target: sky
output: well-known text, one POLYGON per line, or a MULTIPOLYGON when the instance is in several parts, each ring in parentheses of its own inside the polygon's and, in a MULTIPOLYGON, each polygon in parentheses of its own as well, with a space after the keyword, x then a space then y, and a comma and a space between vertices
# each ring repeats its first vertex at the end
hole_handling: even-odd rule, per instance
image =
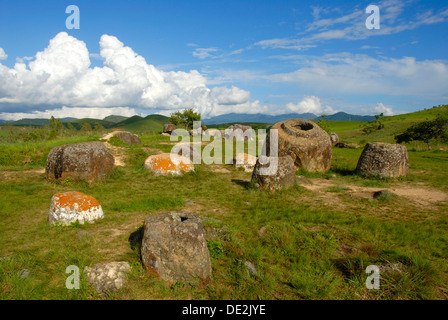
POLYGON ((342 111, 362 115, 390 115, 410 112, 448 103, 448 1, 398 0, 366 1, 267 1, 223 0, 95 1, 40 1, 0 0, 0 119, 13 120, 24 118, 75 117, 103 118, 112 114, 124 116, 158 114, 168 115, 172 112, 186 108, 194 108, 204 119, 231 112, 273 114, 300 113, 331 114, 342 111), (73 4, 79 9, 79 21, 74 11, 66 9, 73 4), (375 5, 380 15, 366 8, 375 5), (366 21, 377 26, 368 28, 366 21), (80 28, 70 28, 77 22, 80 28))

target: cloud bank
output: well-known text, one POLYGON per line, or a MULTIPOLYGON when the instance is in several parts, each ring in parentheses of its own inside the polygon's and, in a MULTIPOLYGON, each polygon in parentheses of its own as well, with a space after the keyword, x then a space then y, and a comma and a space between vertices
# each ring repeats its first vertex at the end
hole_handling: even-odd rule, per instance
MULTIPOLYGON (((35 105, 63 105, 68 107, 58 109, 54 112, 68 112, 69 107, 74 107, 78 115, 85 116, 93 112, 101 117, 115 112, 127 116, 135 107, 150 113, 156 110, 165 112, 188 108, 193 108, 201 113, 204 118, 236 111, 240 112, 257 113, 266 111, 266 107, 261 106, 259 101, 250 101, 250 92, 234 87, 221 87, 207 88, 207 79, 195 70, 189 72, 175 71, 166 72, 158 69, 113 36, 104 34, 100 40, 100 57, 103 61, 103 67, 90 67, 90 55, 85 43, 69 35, 62 31, 49 41, 48 47, 35 55, 34 60, 19 59, 12 69, 0 63, 0 103, 35 105)), ((0 60, 8 58, 6 54, 0 47, 0 60)), ((10 113, 0 113, 3 118, 11 117, 10 113)), ((42 115, 48 114, 48 110, 42 111, 42 115)), ((41 114, 35 112, 30 115, 41 114)), ((70 116, 62 113, 61 116, 70 116)))

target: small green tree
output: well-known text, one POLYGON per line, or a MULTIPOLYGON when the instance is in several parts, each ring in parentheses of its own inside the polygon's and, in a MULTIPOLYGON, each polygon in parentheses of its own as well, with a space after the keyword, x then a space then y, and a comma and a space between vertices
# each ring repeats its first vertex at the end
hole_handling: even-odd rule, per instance
POLYGON ((86 134, 90 134, 92 132, 92 128, 90 124, 88 122, 84 122, 81 127, 80 130, 81 133, 86 134))
POLYGON ((375 120, 369 122, 364 126, 363 131, 364 133, 369 134, 374 132, 378 130, 380 130, 384 128, 384 124, 381 121, 381 120, 384 116, 382 112, 381 114, 377 115, 375 115, 375 120))
POLYGON ((93 130, 96 133, 100 133, 104 132, 105 128, 98 122, 97 121, 94 125, 93 130))
POLYGON ((426 143, 429 151, 431 148, 430 141, 433 139, 440 139, 448 142, 448 115, 442 112, 435 120, 425 121, 420 122, 409 127, 406 131, 401 134, 395 136, 395 141, 398 143, 414 141, 421 141, 426 143))
POLYGON ((322 114, 319 120, 318 120, 314 122, 320 126, 318 127, 320 127, 329 134, 330 134, 331 129, 330 128, 327 120, 324 119, 328 116, 324 114, 322 114))
POLYGON ((72 135, 76 133, 77 131, 77 130, 73 125, 71 122, 67 122, 66 124, 66 128, 65 132, 69 135, 72 135))
POLYGON ((191 107, 190 109, 186 109, 183 111, 177 111, 171 114, 169 121, 173 124, 177 126, 182 126, 187 130, 192 129, 193 127, 193 121, 200 121, 201 117, 200 113, 196 113, 191 107))
POLYGON ((52 117, 48 120, 46 121, 48 122, 47 126, 46 126, 49 132, 48 139, 53 139, 61 135, 64 129, 64 126, 62 122, 54 117, 55 116, 50 116, 52 117))

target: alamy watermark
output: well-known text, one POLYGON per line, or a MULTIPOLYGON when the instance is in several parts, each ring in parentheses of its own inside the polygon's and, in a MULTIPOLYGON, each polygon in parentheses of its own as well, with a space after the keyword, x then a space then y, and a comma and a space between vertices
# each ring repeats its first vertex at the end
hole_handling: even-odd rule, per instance
POLYGON ((366 273, 371 275, 367 277, 365 284, 366 284, 366 288, 370 290, 372 289, 376 289, 376 290, 380 289, 380 270, 378 266, 374 265, 369 265, 366 269, 366 273))
POLYGON ((66 11, 65 12, 71 15, 66 18, 66 23, 65 21, 66 28, 70 30, 73 29, 80 29, 80 11, 78 6, 74 5, 70 5, 66 7, 66 11))
POLYGON ((68 276, 65 283, 66 283, 66 288, 70 290, 75 289, 80 289, 80 274, 79 267, 78 267, 74 265, 69 265, 66 269, 65 273, 70 274, 72 275, 68 276))
POLYGON ((380 29, 380 10, 378 6, 374 5, 370 5, 366 8, 365 12, 368 14, 372 14, 366 18, 365 24, 366 28, 370 30, 375 29, 380 29))

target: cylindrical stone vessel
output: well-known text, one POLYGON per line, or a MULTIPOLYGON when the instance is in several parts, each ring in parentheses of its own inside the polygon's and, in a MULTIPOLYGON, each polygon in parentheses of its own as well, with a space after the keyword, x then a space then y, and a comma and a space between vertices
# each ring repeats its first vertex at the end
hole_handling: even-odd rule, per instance
MULTIPOLYGON (((332 144, 329 134, 312 121, 301 119, 291 119, 277 123, 270 130, 277 130, 278 136, 278 157, 289 155, 293 160, 296 170, 304 169, 310 172, 326 172, 331 168, 332 144)), ((270 155, 271 145, 271 134, 269 133, 266 139, 266 154, 270 155)))
POLYGON ((407 148, 399 144, 395 144, 374 142, 366 144, 360 157, 357 164, 356 173, 362 176, 373 176, 391 178, 408 175, 409 165, 407 148))

